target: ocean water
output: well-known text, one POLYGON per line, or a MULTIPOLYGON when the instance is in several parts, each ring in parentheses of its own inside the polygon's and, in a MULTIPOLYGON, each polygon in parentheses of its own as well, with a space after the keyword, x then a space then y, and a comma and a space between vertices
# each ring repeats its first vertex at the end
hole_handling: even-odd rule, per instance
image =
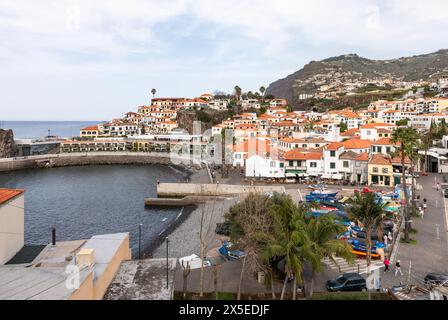
POLYGON ((79 130, 84 127, 101 123, 104 121, 0 121, 0 129, 13 129, 15 139, 31 139, 42 138, 48 135, 50 129, 50 135, 54 135, 63 138, 67 138, 77 136, 79 135, 79 130))
POLYGON ((180 212, 181 208, 147 208, 144 204, 144 197, 156 197, 156 190, 157 178, 164 182, 175 182, 182 181, 187 174, 168 166, 158 165, 143 165, 139 166, 131 165, 111 165, 103 166, 65 167, 61 168, 39 169, 0 173, 0 188, 25 188, 25 244, 47 244, 51 242, 51 228, 55 226, 58 240, 66 240, 89 239, 92 235, 97 235, 122 232, 129 232, 131 245, 134 257, 138 252, 138 225, 142 224, 142 249, 151 247, 158 238, 159 233, 170 227, 180 212))

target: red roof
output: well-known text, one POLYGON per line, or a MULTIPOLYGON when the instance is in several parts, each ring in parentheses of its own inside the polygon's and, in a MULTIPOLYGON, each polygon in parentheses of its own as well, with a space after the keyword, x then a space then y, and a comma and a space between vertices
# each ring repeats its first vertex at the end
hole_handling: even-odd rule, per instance
POLYGON ((344 146, 342 145, 344 144, 337 142, 333 142, 329 144, 326 148, 326 149, 331 151, 335 151, 344 146))
POLYGON ((285 161, 286 160, 321 160, 322 158, 322 153, 318 152, 305 152, 301 151, 304 149, 292 149, 284 154, 285 161))
POLYGON ((20 189, 0 189, 0 204, 6 203, 6 202, 23 193, 26 190, 20 189))
POLYGON ((363 140, 354 138, 343 142, 342 143, 346 149, 363 149, 370 148, 371 144, 372 144, 371 141, 367 140, 363 140))

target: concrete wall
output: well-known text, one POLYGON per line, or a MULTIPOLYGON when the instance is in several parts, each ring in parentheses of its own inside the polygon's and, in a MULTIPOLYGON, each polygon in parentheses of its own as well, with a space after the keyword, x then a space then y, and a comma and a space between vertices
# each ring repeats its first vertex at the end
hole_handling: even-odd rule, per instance
POLYGON ((285 188, 281 186, 252 186, 236 185, 214 184, 199 184, 167 183, 160 183, 157 187, 157 192, 158 196, 167 197, 179 197, 191 195, 200 196, 211 196, 234 195, 253 192, 255 193, 274 192, 285 193, 285 188))
POLYGON ((77 153, 53 155, 33 156, 22 158, 8 158, 0 159, 0 171, 11 171, 34 168, 46 168, 72 166, 97 165, 122 164, 166 164, 179 165, 183 164, 188 165, 192 164, 189 157, 173 157, 168 153, 154 153, 132 152, 98 152, 94 153, 77 153))
POLYGON ((0 205, 0 265, 4 264, 10 260, 24 245, 24 208, 24 196, 22 194, 5 203, 0 205))

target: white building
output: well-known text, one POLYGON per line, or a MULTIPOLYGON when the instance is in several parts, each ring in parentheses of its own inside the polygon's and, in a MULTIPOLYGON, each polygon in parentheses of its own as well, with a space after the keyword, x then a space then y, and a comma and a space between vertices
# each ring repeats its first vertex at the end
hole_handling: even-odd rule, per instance
POLYGON ((271 154, 254 154, 248 157, 245 162, 245 173, 246 177, 265 178, 285 178, 285 171, 283 166, 283 162, 277 157, 277 153, 271 154))
POLYGON ((0 189, 0 266, 6 263, 20 251, 24 244, 24 190, 0 189))

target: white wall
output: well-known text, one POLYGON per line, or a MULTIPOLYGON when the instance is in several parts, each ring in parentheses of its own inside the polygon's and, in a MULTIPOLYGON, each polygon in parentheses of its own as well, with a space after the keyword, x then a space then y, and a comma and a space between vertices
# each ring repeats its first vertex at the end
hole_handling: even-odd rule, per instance
POLYGON ((0 205, 0 265, 4 264, 10 260, 24 245, 24 210, 20 208, 24 208, 24 196, 20 195, 5 203, 0 205))
POLYGON ((275 178, 285 178, 285 173, 284 168, 280 168, 280 160, 275 160, 268 158, 264 158, 258 155, 253 155, 247 159, 245 163, 246 165, 246 177, 252 177, 275 178), (271 167, 271 162, 274 162, 274 167, 271 167))

